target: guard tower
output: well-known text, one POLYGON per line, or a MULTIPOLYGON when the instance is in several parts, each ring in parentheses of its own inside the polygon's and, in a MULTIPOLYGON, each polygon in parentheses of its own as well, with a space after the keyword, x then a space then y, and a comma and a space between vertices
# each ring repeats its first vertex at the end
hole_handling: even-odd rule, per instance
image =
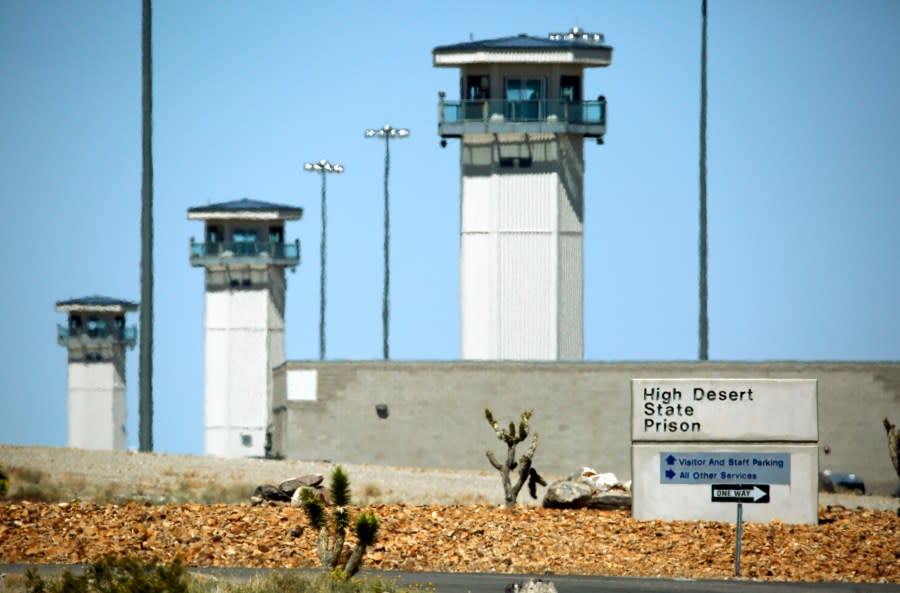
POLYGON ((85 449, 122 450, 126 449, 126 402, 125 349, 134 347, 137 333, 134 326, 126 326, 126 313, 136 311, 139 305, 131 302, 102 296, 88 297, 56 302, 56 311, 67 313, 67 323, 58 325, 57 342, 68 349, 68 446, 85 449))
POLYGON ((438 129, 443 147, 448 137, 461 139, 461 358, 466 359, 575 360, 583 359, 583 254, 584 174, 583 137, 594 138, 601 144, 606 128, 606 102, 602 96, 586 101, 583 94, 584 68, 610 66, 613 49, 604 44, 603 36, 575 28, 566 33, 552 33, 546 38, 525 35, 436 47, 433 51, 434 67, 460 67, 460 100, 447 100, 441 92, 438 129))
POLYGON ((188 219, 205 221, 204 241, 198 243, 191 239, 190 260, 192 266, 205 268, 205 448, 207 454, 225 457, 264 456, 268 450, 267 440, 272 414, 272 368, 284 362, 285 267, 296 267, 300 261, 299 241, 285 242, 285 221, 301 219, 302 213, 300 208, 246 199, 188 209, 188 219))

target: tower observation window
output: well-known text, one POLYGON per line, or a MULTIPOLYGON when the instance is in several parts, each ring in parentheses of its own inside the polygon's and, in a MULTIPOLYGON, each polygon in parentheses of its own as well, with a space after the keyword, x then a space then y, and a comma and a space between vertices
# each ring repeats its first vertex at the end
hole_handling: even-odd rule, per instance
POLYGON ((542 119, 544 108, 543 102, 546 97, 546 78, 507 78, 505 82, 506 118, 515 121, 542 119))

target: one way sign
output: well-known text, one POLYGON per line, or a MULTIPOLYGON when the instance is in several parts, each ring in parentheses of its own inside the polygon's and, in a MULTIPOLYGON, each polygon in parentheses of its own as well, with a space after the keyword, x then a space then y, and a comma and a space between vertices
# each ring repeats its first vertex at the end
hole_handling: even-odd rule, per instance
POLYGON ((712 502, 729 502, 752 503, 769 503, 770 484, 761 485, 759 484, 747 485, 718 484, 712 484, 712 502))

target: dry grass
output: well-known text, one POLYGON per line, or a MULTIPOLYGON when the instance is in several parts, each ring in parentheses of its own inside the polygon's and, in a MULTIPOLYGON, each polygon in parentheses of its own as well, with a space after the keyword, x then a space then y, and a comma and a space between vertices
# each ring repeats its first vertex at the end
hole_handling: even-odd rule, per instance
POLYGON ((230 504, 247 502, 257 485, 233 481, 212 485, 196 471, 179 472, 174 469, 166 470, 161 474, 170 480, 157 480, 152 484, 106 481, 90 483, 84 476, 66 473, 55 476, 34 468, 11 466, 5 469, 9 479, 9 487, 5 499, 13 501, 46 502, 63 502, 75 500, 100 503, 123 503, 131 501, 151 502, 157 504, 179 503, 230 504))

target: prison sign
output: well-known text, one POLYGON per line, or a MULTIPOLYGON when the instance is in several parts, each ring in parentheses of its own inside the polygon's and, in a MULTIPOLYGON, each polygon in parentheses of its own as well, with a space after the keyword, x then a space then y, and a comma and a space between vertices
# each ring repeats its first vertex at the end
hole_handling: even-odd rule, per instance
POLYGON ((815 440, 817 436, 816 381, 805 380, 727 379, 708 380, 676 379, 660 380, 634 379, 632 394, 633 401, 632 436, 634 441, 759 440, 770 440, 774 437, 789 436, 788 440, 815 440), (791 408, 788 414, 783 408, 789 401, 791 408))

